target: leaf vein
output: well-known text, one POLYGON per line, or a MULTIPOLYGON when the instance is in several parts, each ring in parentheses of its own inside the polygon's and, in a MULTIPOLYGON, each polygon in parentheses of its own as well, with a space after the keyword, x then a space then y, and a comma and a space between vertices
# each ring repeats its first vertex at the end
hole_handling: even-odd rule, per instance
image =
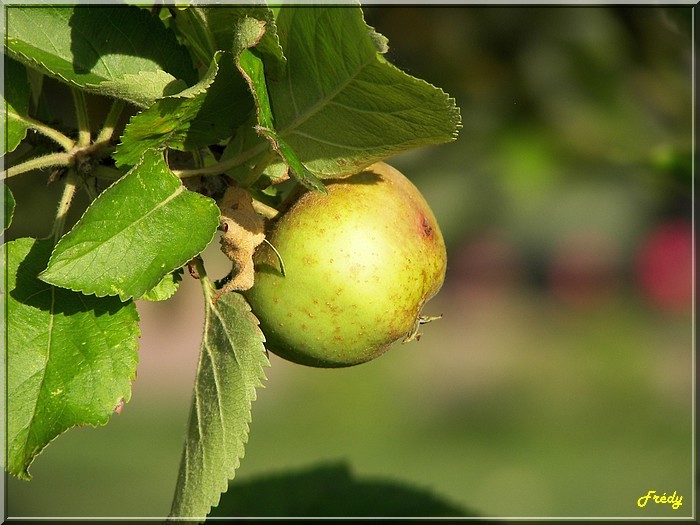
MULTIPOLYGON (((309 119, 315 114, 323 109, 328 102, 333 100, 337 96, 364 71, 364 69, 370 65, 376 56, 370 55, 365 62, 359 64, 355 72, 349 72, 349 76, 345 81, 340 83, 337 87, 308 108, 303 113, 299 113, 298 109, 295 108, 295 118, 284 126, 279 132, 281 134, 289 133, 309 119)), ((293 97, 294 89, 290 85, 290 92, 293 97)), ((287 78, 292 77, 288 73, 287 78)))

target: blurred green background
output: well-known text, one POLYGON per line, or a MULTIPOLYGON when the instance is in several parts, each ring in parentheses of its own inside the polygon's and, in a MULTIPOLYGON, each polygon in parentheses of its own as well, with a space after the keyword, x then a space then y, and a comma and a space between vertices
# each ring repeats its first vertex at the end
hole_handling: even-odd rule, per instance
MULTIPOLYGON (((398 481, 430 492, 480 515, 494 517, 689 517, 693 512, 693 480, 692 173, 691 7, 367 7, 366 21, 390 39, 390 60, 411 74, 436 84, 455 97, 463 116, 463 128, 456 143, 423 149, 389 160, 419 186, 434 209, 448 243, 449 265, 445 286, 424 312, 445 317, 425 327, 421 341, 398 347, 376 361, 350 369, 320 370, 293 365, 273 356, 267 383, 254 405, 250 442, 233 486, 259 476, 343 461, 357 477, 398 481), (680 509, 652 502, 639 509, 636 501, 650 490, 684 496, 680 509)), ((32 466, 33 481, 7 480, 8 516, 167 516, 175 485, 204 316, 198 283, 187 278, 174 299, 164 303, 139 303, 142 331, 139 368, 131 402, 104 429, 74 428, 51 444, 32 466)), ((45 173, 9 180, 19 205, 10 237, 46 233, 33 220, 31 203, 53 209, 59 187, 44 187, 45 173)), ((217 274, 224 275, 227 264, 213 246, 204 257, 217 274)))

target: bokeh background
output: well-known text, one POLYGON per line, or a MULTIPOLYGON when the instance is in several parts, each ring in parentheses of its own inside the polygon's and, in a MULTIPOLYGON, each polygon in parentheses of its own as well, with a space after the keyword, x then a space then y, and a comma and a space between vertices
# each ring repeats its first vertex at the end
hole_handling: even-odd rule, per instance
MULTIPOLYGON (((421 341, 397 347, 376 361, 346 370, 317 370, 292 364, 272 356, 267 383, 254 405, 250 442, 233 486, 261 476, 341 462, 360 478, 393 480, 427 490, 478 515, 493 517, 687 517, 693 513, 693 304, 691 8, 631 7, 365 7, 367 22, 390 39, 390 60, 409 73, 438 85, 457 99, 464 125, 456 143, 418 150, 389 160, 420 187, 436 213, 448 245, 449 265, 445 286, 424 312, 445 317, 425 327, 421 341), (683 495, 681 508, 651 503, 640 509, 636 501, 650 490, 683 495)), ((31 483, 7 479, 8 516, 166 516, 174 490, 199 347, 203 314, 199 284, 188 277, 170 302, 138 304, 142 330, 139 368, 131 402, 103 428, 75 428, 56 440, 33 463, 31 483)), ((7 238, 45 233, 31 214, 37 203, 52 211, 60 188, 43 186, 46 174, 29 174, 9 181, 18 201, 15 223, 7 238)), ((215 247, 204 254, 209 266, 223 276, 227 265, 215 247)))

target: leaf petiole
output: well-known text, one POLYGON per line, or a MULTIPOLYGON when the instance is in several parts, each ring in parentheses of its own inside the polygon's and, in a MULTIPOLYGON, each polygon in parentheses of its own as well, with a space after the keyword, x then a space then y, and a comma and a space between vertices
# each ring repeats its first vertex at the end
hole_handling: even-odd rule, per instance
POLYGON ((110 141, 114 132, 117 123, 125 105, 124 101, 115 99, 105 119, 102 130, 99 133, 94 143, 101 143, 110 141))
POLYGON ((84 93, 78 89, 74 88, 71 88, 71 92, 73 97, 76 113, 76 117, 79 131, 78 147, 85 147, 89 145, 91 141, 91 134, 86 102, 84 93))
POLYGON ((78 182, 78 178, 74 169, 70 169, 66 177, 65 182, 64 190, 59 203, 52 233, 54 245, 57 243, 63 232, 70 205, 76 190, 78 182))
POLYGON ((76 143, 72 139, 55 129, 31 118, 27 116, 21 116, 11 111, 8 110, 7 117, 21 122, 36 132, 40 133, 58 143, 64 150, 69 151, 75 147, 76 143))
MULTIPOLYGON (((206 281, 210 288, 213 289, 213 287, 208 279, 206 269, 204 265, 204 262, 201 256, 194 257, 195 270, 197 274, 197 278, 201 281, 206 281)), ((207 294, 205 291, 205 295, 210 296, 211 293, 207 294)))
POLYGON ((7 169, 3 177, 5 179, 24 173, 34 170, 59 166, 68 166, 72 163, 73 155, 67 152, 59 152, 36 157, 7 169))

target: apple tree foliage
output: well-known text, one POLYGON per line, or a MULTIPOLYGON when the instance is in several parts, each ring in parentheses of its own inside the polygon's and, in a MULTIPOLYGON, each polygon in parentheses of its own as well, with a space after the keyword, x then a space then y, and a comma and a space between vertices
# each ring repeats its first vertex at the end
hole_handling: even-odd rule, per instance
MULTIPOLYGON (((453 141, 461 118, 453 100, 441 90, 398 69, 385 58, 388 40, 365 23, 361 6, 269 8, 261 4, 253 6, 144 8, 135 6, 14 6, 6 8, 3 109, 5 178, 40 169, 64 187, 51 234, 46 238, 18 238, 2 245, 6 276, 4 292, 7 377, 7 472, 27 480, 31 463, 52 440, 76 425, 104 425, 129 397, 136 376, 139 323, 136 300, 165 300, 174 294, 186 268, 199 277, 205 299, 205 320, 190 417, 171 516, 203 519, 225 491, 245 451, 253 401, 269 367, 263 334, 244 296, 234 291, 215 298, 218 284, 209 279, 200 253, 214 240, 221 221, 216 192, 209 182, 223 180, 246 188, 270 210, 279 203, 278 182, 297 183, 314 191, 325 191, 324 179, 348 176, 374 163, 413 148, 453 141), (46 76, 69 86, 77 129, 68 131, 42 119, 37 109, 46 76), (68 232, 65 218, 75 191, 86 191, 92 202, 68 232), (98 132, 91 132, 88 100, 109 101, 98 132), (42 136, 53 146, 33 154, 31 136, 42 136), (11 160, 21 144, 31 154, 11 160)), ((11 191, 4 187, 5 229, 11 224, 15 204, 11 191)))

